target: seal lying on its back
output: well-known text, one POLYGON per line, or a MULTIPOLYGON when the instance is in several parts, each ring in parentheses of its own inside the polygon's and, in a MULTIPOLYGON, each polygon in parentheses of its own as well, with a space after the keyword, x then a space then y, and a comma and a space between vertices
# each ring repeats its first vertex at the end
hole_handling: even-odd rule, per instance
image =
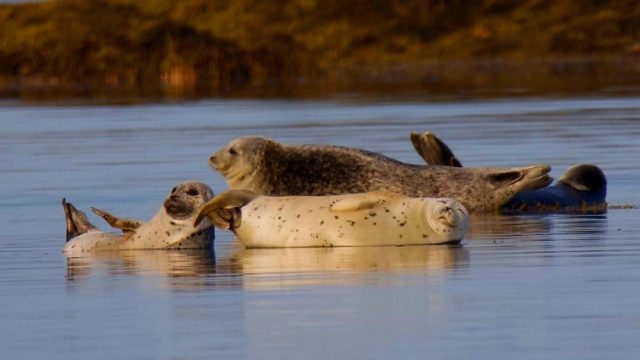
POLYGON ((322 145, 286 145, 264 137, 244 137, 235 140, 211 156, 210 165, 225 177, 230 189, 245 189, 264 195, 280 196, 289 195, 331 195, 377 191, 389 191, 413 197, 449 197, 460 201, 469 211, 476 212, 496 211, 510 200, 517 192, 547 186, 552 180, 547 174, 550 169, 547 165, 538 165, 516 168, 458 168, 442 166, 423 166, 406 164, 375 153, 346 147, 322 145))
POLYGON ((410 245, 458 243, 466 232, 468 217, 466 209, 455 200, 446 198, 413 198, 388 192, 376 192, 331 196, 292 196, 278 197, 260 196, 247 190, 231 190, 216 197, 205 205, 199 212, 195 224, 207 217, 219 228, 232 230, 247 248, 359 246, 410 245))
POLYGON ((145 223, 135 220, 118 218, 104 211, 92 208, 94 212, 102 217, 112 226, 122 230, 124 234, 106 233, 101 231, 89 222, 85 214, 63 199, 62 204, 65 212, 67 229, 67 241, 63 250, 66 255, 72 257, 81 256, 87 253, 101 251, 136 249, 198 249, 211 248, 214 237, 213 226, 207 220, 194 228, 193 223, 197 210, 213 197, 213 193, 207 185, 197 182, 184 182, 175 186, 164 202, 162 207, 149 223, 145 223))
MULTIPOLYGON (((501 207, 501 212, 505 213, 516 212, 599 212, 606 211, 607 206, 606 202, 607 180, 602 170, 595 165, 585 164, 580 164, 570 167, 555 185, 533 190, 522 191, 501 207)), ((460 162, 446 144, 432 133, 426 132, 422 135, 411 133, 411 140, 418 154, 430 165, 440 165, 462 167, 460 162)))

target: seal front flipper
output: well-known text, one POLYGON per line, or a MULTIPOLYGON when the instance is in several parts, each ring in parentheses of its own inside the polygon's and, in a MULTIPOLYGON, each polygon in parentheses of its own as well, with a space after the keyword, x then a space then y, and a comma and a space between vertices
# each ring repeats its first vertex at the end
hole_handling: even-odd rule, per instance
POLYGON ((253 192, 245 190, 229 190, 218 195, 201 207, 198 212, 193 225, 196 226, 206 217, 217 227, 224 230, 232 230, 240 226, 241 220, 241 208, 255 199, 258 195, 253 192))
POLYGON ((122 230, 124 234, 132 232, 142 225, 144 223, 141 221, 132 219, 122 218, 117 217, 103 210, 93 207, 90 209, 97 215, 103 218, 108 224, 114 228, 122 230))
POLYGON ((390 192, 380 191, 367 193, 350 195, 343 198, 332 204, 330 208, 331 212, 343 212, 363 210, 372 209, 378 205, 384 203, 388 199, 398 195, 390 192))
POLYGON ((66 202, 66 198, 62 198, 62 203, 63 209, 65 213, 66 223, 66 240, 67 242, 73 238, 90 231, 97 230, 97 227, 90 223, 86 216, 84 212, 78 210, 70 203, 66 202))
POLYGON ((413 132, 410 135, 411 140, 415 150, 426 162, 429 165, 435 165, 457 167, 462 167, 461 163, 446 144, 440 139, 428 130, 421 135, 417 133, 413 132))

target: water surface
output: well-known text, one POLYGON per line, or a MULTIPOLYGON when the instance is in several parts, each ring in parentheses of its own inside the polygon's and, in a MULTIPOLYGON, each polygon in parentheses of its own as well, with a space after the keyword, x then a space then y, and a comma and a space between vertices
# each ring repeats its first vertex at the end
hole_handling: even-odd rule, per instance
POLYGON ((228 100, 122 106, 78 105, 29 105, 17 102, 0 102, 0 246, 0 352, 3 358, 187 359, 236 358, 264 359, 511 358, 630 359, 640 354, 640 287, 640 210, 626 206, 640 204, 640 98, 548 98, 441 101, 339 98, 328 100, 228 100), (123 216, 150 219, 175 183, 191 178, 209 183, 218 193, 226 188, 223 179, 206 166, 209 154, 235 137, 260 134, 291 143, 326 143, 367 148, 407 162, 420 163, 407 137, 410 131, 433 130, 451 146, 465 166, 515 166, 548 162, 556 179, 570 165, 584 161, 602 166, 609 179, 609 203, 617 207, 602 215, 474 216, 470 233, 461 246, 247 250, 241 248, 230 233, 218 231, 214 252, 130 252, 67 260, 60 251, 64 242, 64 216, 59 202, 63 196, 83 210, 96 206, 123 216))

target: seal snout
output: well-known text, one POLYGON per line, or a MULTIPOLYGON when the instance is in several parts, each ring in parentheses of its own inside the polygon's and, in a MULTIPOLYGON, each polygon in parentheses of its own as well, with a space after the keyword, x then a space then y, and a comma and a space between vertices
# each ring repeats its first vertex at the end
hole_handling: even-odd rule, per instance
POLYGON ((438 208, 436 212, 436 219, 444 225, 452 228, 456 226, 460 223, 460 214, 457 210, 450 206, 444 205, 438 208))
POLYGON ((461 231, 464 233, 468 219, 468 212, 465 207, 455 200, 446 198, 438 199, 427 217, 430 226, 436 233, 443 234, 461 231))
POLYGON ((215 153, 209 157, 209 163, 210 167, 215 168, 213 169, 218 169, 219 160, 215 153))

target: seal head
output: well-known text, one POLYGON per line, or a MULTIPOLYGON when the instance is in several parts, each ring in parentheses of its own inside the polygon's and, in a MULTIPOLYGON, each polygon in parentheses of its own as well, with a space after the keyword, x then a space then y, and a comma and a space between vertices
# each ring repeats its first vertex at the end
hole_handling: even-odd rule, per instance
POLYGON ((229 184, 234 184, 233 189, 254 189, 256 185, 261 181, 260 176, 260 169, 264 162, 266 153, 279 145, 268 138, 260 137, 242 137, 232 141, 227 145, 216 152, 210 157, 209 162, 210 166, 224 176, 229 184))
POLYGON ((468 220, 469 214, 465 207, 453 199, 445 198, 437 198, 432 201, 424 202, 424 214, 423 216, 430 227, 436 234, 445 235, 450 235, 455 239, 461 239, 466 233, 468 225, 468 220))
POLYGON ((187 181, 189 182, 183 182, 174 187, 163 203, 163 207, 168 216, 177 220, 184 220, 193 217, 198 209, 209 200, 213 197, 213 192, 207 185, 199 182, 187 181))

